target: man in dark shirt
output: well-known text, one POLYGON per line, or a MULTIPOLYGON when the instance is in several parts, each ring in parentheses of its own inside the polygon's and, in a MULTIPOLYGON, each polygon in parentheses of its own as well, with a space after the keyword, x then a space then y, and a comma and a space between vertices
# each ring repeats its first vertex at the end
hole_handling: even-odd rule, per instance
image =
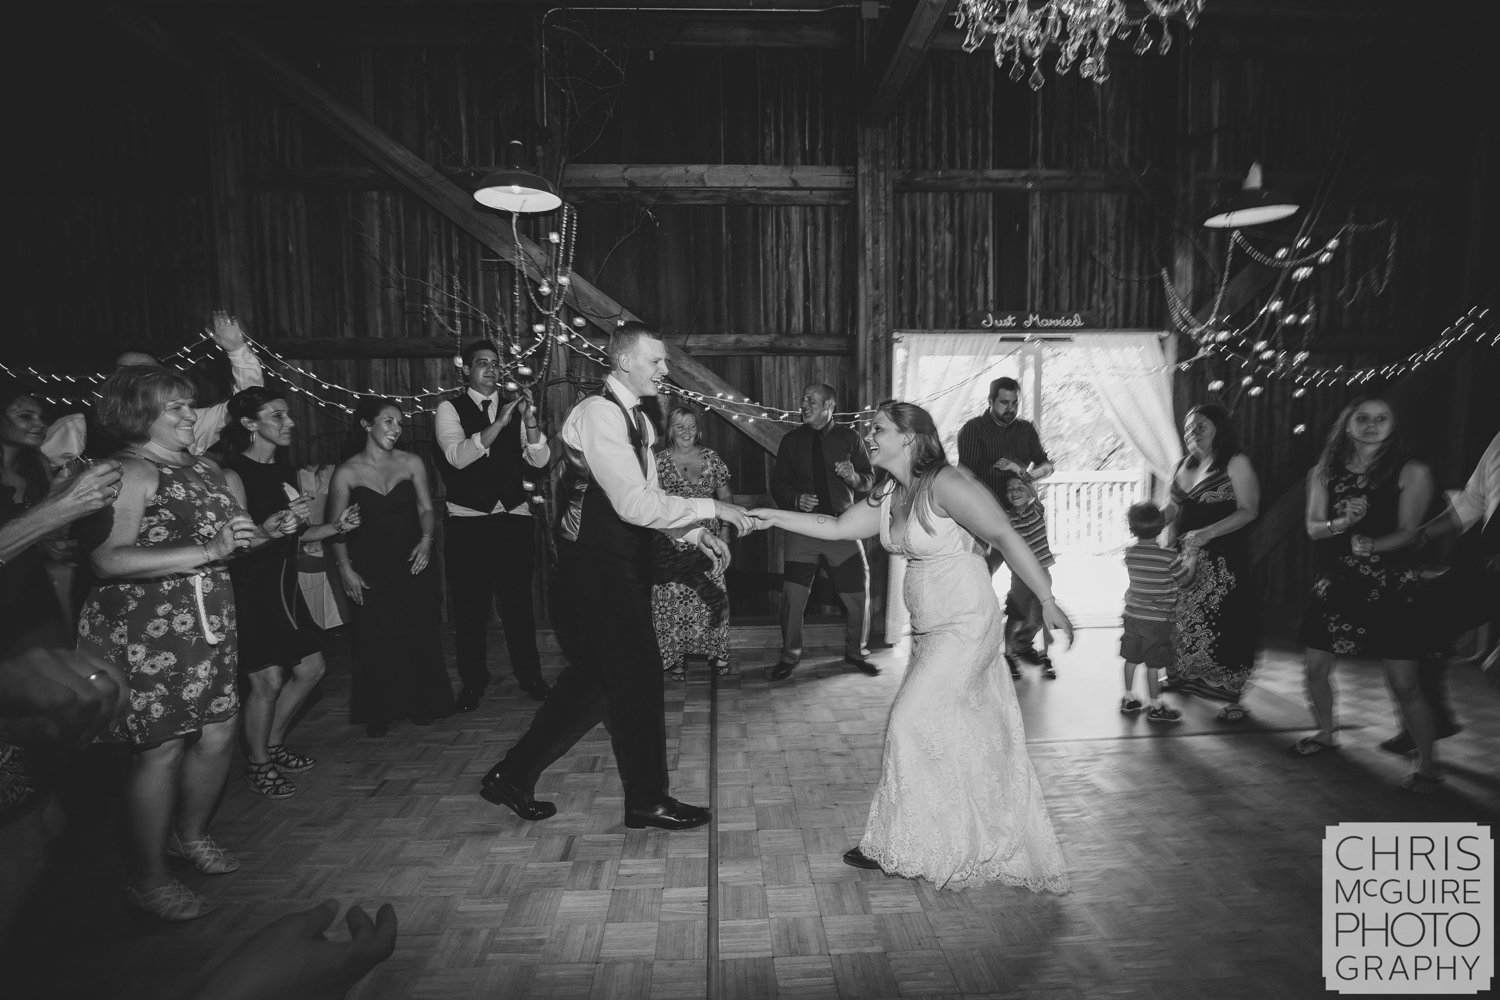
MULTIPOLYGON (((1043 447, 1034 424, 1018 416, 1020 394, 1018 381, 1006 375, 991 381, 988 410, 964 423, 957 440, 959 464, 973 472, 1005 507, 1004 486, 1010 474, 1016 474, 1031 482, 1044 478, 1055 470, 1043 447)), ((1007 651, 1035 663, 1042 661, 1031 646, 1037 632, 1007 600, 1007 651)), ((997 551, 992 549, 987 556, 987 564, 992 575, 1003 561, 997 551)), ((1011 662, 1012 674, 1016 674, 1015 664, 1011 662)))
MULTIPOLYGON (((806 387, 801 402, 803 423, 782 438, 770 483, 775 502, 783 509, 840 515, 873 487, 873 471, 865 444, 854 428, 833 423, 836 395, 829 385, 815 383, 806 387)), ((846 614, 844 662, 874 676, 880 669, 867 660, 868 569, 862 544, 856 540, 824 541, 786 532, 781 609, 782 650, 780 660, 770 673, 772 679, 784 679, 798 666, 802 653, 802 623, 811 588, 820 565, 825 563, 846 614)))

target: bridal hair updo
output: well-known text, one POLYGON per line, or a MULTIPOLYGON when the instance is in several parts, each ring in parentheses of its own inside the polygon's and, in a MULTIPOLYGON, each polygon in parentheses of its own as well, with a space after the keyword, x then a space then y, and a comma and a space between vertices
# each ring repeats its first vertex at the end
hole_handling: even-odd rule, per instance
MULTIPOLYGON (((916 404, 889 399, 877 404, 876 411, 886 416, 900 433, 913 435, 911 454, 913 480, 917 490, 926 485, 936 473, 949 464, 939 433, 931 416, 926 410, 916 404)), ((873 505, 878 505, 882 496, 896 487, 895 480, 888 470, 880 469, 867 500, 873 505)))

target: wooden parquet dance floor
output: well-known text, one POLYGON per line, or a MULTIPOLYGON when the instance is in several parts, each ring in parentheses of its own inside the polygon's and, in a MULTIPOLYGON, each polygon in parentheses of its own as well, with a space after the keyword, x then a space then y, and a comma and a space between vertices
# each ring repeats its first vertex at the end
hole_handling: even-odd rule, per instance
POLYGON ((526 726, 535 707, 505 679, 473 713, 421 728, 399 723, 380 741, 347 724, 348 663, 335 639, 329 679, 292 743, 321 757, 292 800, 266 802, 233 778, 214 832, 245 860, 237 874, 181 877, 220 902, 213 916, 167 927, 131 913, 120 899, 121 870, 105 818, 69 832, 44 889, 0 968, 0 995, 14 999, 160 1000, 180 997, 251 929, 320 900, 396 905, 401 928, 397 952, 350 995, 367 1000, 419 998, 808 998, 1297 998, 1321 996, 1319 882, 1324 827, 1344 820, 1492 820, 1499 800, 1500 698, 1471 668, 1454 670, 1453 686, 1467 730, 1444 744, 1454 775, 1430 800, 1395 790, 1407 763, 1373 748, 1393 728, 1377 667, 1340 667, 1343 750, 1307 760, 1284 751, 1306 729, 1298 658, 1272 651, 1248 700, 1254 717, 1238 727, 1213 722, 1214 705, 1187 702, 1185 724, 1172 728, 1118 715, 1117 631, 1089 630, 1058 661, 1062 678, 1044 682, 1033 668, 1018 682, 1033 755, 1072 874, 1073 893, 1057 898, 1000 886, 955 893, 842 865, 839 855, 859 838, 878 768, 885 717, 906 663, 900 649, 876 654, 886 672, 873 680, 815 655, 787 682, 771 685, 763 676, 775 650, 740 650, 741 675, 716 681, 694 663, 687 685, 668 685, 669 757, 679 798, 714 805, 714 826, 679 834, 624 829, 621 790, 602 729, 546 774, 537 793, 558 803, 557 817, 531 825, 477 797, 477 780, 526 726))

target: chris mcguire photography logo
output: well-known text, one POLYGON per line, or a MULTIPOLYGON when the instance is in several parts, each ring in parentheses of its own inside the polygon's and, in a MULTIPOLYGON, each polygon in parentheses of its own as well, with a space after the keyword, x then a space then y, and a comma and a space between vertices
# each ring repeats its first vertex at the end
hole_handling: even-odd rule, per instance
POLYGON ((1345 823, 1325 828, 1322 874, 1322 959, 1326 988, 1343 994, 1472 994, 1489 989, 1493 974, 1495 895, 1493 838, 1490 829, 1477 823, 1345 823))

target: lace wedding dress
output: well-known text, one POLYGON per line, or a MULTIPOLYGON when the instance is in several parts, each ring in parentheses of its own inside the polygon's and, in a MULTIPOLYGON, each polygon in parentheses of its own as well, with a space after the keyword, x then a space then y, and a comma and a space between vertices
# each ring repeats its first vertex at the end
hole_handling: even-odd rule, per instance
POLYGON ((911 660, 890 712, 880 777, 859 849, 888 873, 927 879, 940 888, 961 889, 996 881, 1059 894, 1069 891, 1060 850, 1039 784, 1026 750, 1022 718, 1004 657, 1001 615, 984 558, 985 547, 952 519, 937 515, 930 503, 930 488, 923 488, 899 537, 892 534, 893 503, 889 492, 881 501, 881 540, 887 550, 908 559, 904 588, 913 637, 911 660))

